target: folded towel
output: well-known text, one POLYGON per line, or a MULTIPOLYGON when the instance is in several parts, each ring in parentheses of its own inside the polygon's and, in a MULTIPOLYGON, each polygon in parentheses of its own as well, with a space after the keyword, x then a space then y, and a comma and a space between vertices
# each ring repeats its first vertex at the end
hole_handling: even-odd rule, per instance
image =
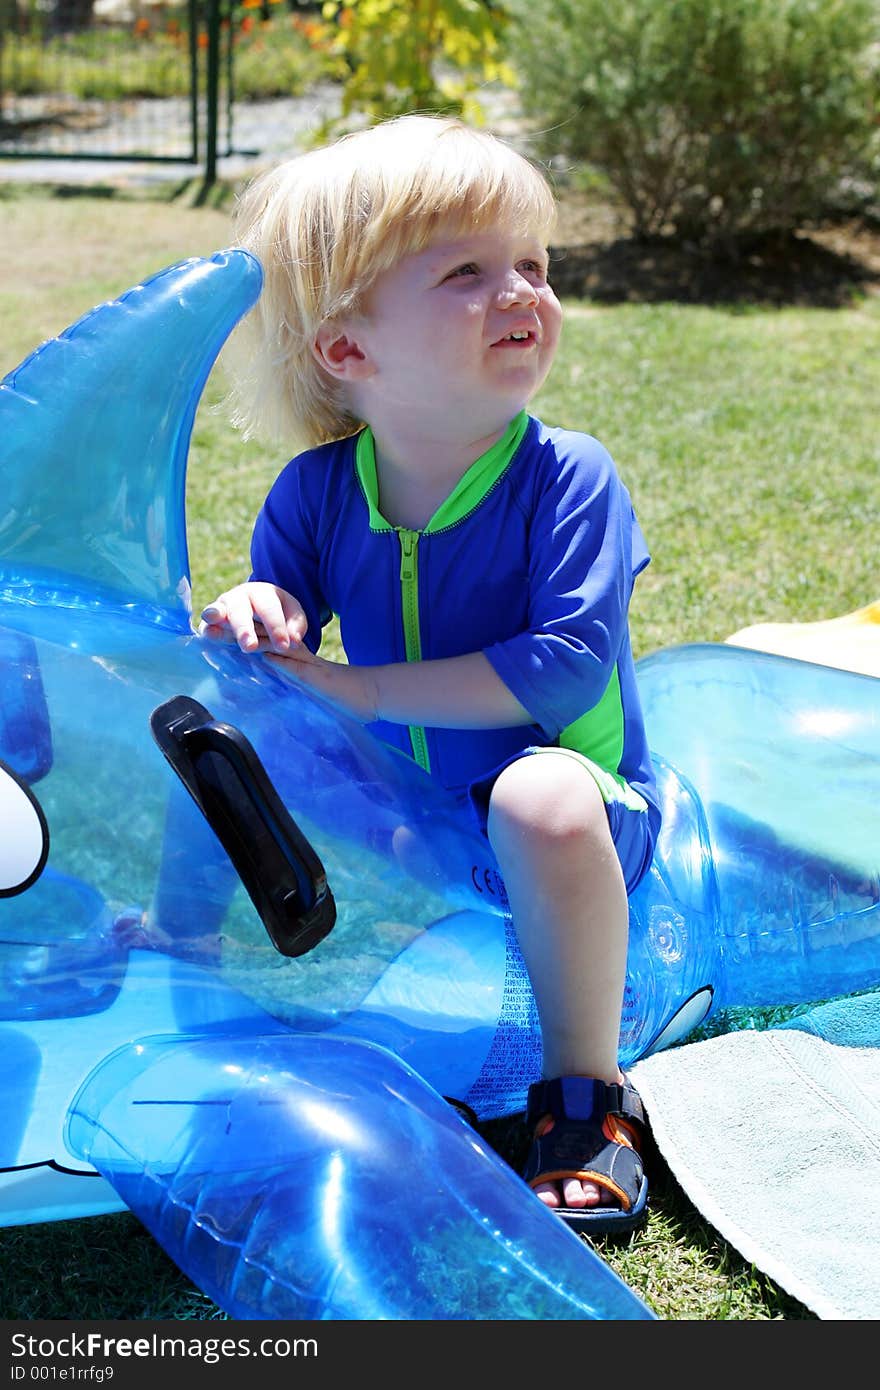
POLYGON ((821 1319, 850 1320, 880 1318, 880 992, 824 1004, 765 1031, 737 1031, 691 1043, 644 1059, 628 1069, 646 1105, 656 1145, 686 1194, 705 1218, 746 1258, 821 1319))

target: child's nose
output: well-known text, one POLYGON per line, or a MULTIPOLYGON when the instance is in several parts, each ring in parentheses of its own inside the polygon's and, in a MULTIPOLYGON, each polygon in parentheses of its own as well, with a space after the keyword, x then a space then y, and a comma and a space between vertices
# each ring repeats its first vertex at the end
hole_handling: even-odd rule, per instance
POLYGON ((511 271, 504 279, 499 289, 498 296, 499 302, 506 305, 519 304, 535 304, 539 301, 536 289, 525 276, 518 271, 511 271))

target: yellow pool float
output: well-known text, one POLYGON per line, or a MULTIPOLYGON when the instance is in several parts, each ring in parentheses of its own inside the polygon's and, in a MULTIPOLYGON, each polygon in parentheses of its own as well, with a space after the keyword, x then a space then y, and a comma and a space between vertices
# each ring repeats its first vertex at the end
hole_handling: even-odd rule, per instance
POLYGON ((761 623, 746 627, 725 639, 730 644, 769 652, 880 677, 880 599, 852 612, 832 619, 800 623, 761 623))

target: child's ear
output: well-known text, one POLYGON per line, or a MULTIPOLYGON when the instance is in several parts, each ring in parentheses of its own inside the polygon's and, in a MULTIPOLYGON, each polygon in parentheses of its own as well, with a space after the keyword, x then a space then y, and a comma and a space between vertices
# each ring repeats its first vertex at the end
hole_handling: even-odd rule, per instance
POLYGON ((341 381, 361 380, 372 374, 373 368, 367 355, 358 342, 350 326, 329 322, 320 326, 313 345, 313 352, 321 366, 334 378, 341 381))

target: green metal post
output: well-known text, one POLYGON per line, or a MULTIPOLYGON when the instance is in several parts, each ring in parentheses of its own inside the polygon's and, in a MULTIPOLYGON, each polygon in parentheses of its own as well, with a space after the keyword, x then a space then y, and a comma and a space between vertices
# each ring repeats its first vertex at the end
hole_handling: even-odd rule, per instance
POLYGON ((234 150, 233 137, 234 75, 234 58, 233 54, 234 42, 234 5, 227 0, 225 7, 227 24, 226 29, 226 72, 225 76, 226 92, 226 154, 231 155, 234 150))
POLYGON ((206 85, 207 111, 205 177, 205 187, 211 187, 216 180, 220 58, 220 0, 208 0, 208 12, 207 80, 206 85))
POLYGON ((199 24, 198 7, 198 0, 188 0, 189 37, 190 75, 191 146, 191 161, 197 164, 199 157, 199 117, 198 28, 199 24))

